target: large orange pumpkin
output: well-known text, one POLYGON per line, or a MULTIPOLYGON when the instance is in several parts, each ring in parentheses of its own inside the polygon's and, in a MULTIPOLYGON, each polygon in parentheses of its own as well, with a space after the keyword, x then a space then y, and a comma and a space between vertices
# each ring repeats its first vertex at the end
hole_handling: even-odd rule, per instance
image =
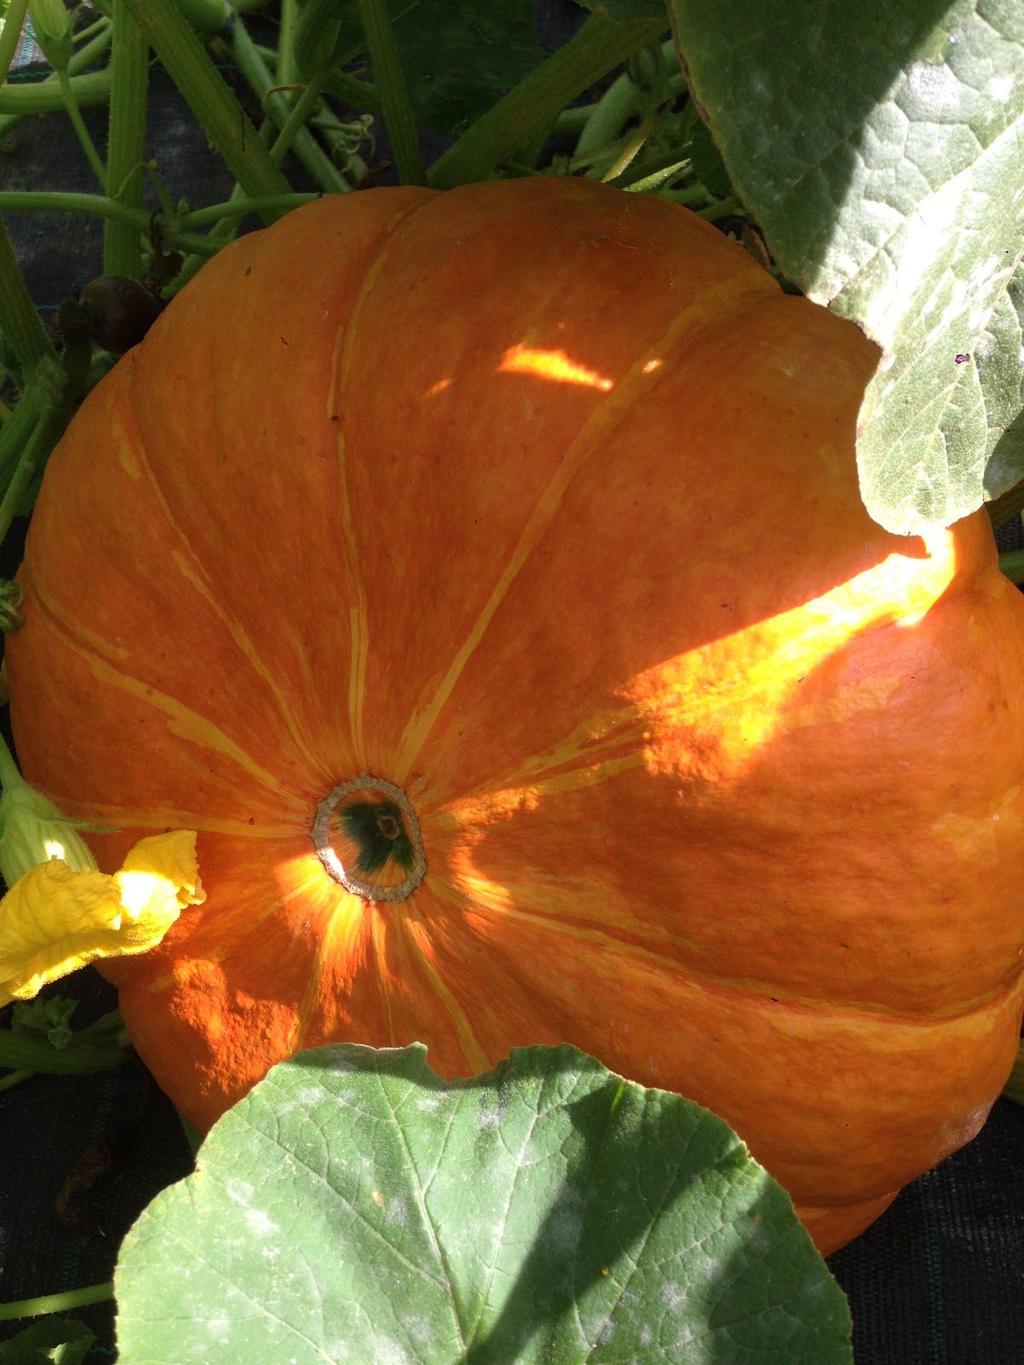
POLYGON ((51 461, 26 550, 24 623, 8 653, 16 738, 26 774, 74 814, 121 830, 97 842, 111 863, 140 834, 178 825, 197 829, 207 904, 186 913, 161 949, 111 970, 136 1047, 184 1114, 204 1128, 281 1056, 339 1038, 386 1046, 424 1040, 440 1072, 473 1074, 521 1044, 573 1042, 634 1079, 682 1091, 724 1115, 789 1190, 822 1249, 851 1238, 910 1180, 975 1134, 1010 1068, 1021 1014, 1024 721, 1024 608, 998 570, 988 521, 978 514, 926 543, 887 535, 861 509, 855 476, 855 415, 877 353, 854 327, 781 290, 746 254, 682 208, 587 183, 546 178, 453 190, 386 189, 321 200, 223 251, 87 401, 51 461))

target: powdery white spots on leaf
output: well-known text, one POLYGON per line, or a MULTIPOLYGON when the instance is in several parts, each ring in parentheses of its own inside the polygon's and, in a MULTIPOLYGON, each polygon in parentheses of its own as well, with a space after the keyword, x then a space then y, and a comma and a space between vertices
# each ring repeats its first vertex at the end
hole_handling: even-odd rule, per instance
POLYGON ((943 63, 920 61, 909 67, 906 74, 907 88, 917 106, 914 111, 916 117, 920 118, 956 111, 959 105, 962 85, 951 68, 943 63))
POLYGON ((416 1365, 401 1345, 389 1339, 377 1338, 375 1345, 374 1365, 416 1365))
POLYGON ((503 1112, 501 1108, 484 1102, 477 1113, 477 1125, 481 1130, 488 1131, 499 1128, 503 1117, 503 1112))
MULTIPOLYGON (((687 1253, 686 1260, 687 1273, 692 1280, 712 1280, 719 1268, 714 1258, 699 1249, 687 1253)), ((752 1227, 751 1232, 751 1240, 756 1240, 756 1231, 752 1227)))
POLYGON ((670 1282, 662 1286, 660 1293, 660 1298, 667 1308, 674 1311, 678 1309, 685 1299, 685 1293, 681 1286, 670 1282))
POLYGON ((387 1200, 385 1216, 388 1222, 400 1227, 404 1227, 408 1220, 408 1207, 405 1199, 400 1196, 393 1196, 387 1200))
POLYGON ((553 1247, 563 1250, 568 1250, 579 1242, 582 1220, 582 1203, 568 1202, 553 1210, 549 1217, 545 1240, 553 1247))
POLYGON ((264 1237, 280 1230, 278 1226, 263 1210, 251 1208, 246 1211, 245 1220, 249 1230, 258 1236, 264 1237))
POLYGON ((299 1091, 297 1097, 300 1104, 304 1106, 310 1106, 321 1102, 330 1097, 322 1086, 317 1085, 305 1087, 299 1091))
POLYGON ((247 1204, 251 1202, 254 1192, 254 1187, 249 1182, 236 1178, 230 1178, 225 1185, 225 1191, 232 1202, 238 1204, 247 1204))
POLYGON ((210 1335, 219 1341, 223 1341, 227 1340, 230 1329, 230 1324, 229 1319, 225 1316, 221 1315, 207 1320, 205 1325, 210 1335))
POLYGON ((644 1324, 640 1329, 638 1339, 641 1346, 646 1348, 652 1345, 653 1341, 653 1332, 649 1325, 644 1324))
POLYGON ((1000 102, 1006 99, 1011 93, 1013 89, 1013 77, 1008 73, 988 79, 983 94, 989 99, 1000 102))
MULTIPOLYGON (((419 1346, 426 1348, 430 1342, 431 1332, 429 1321, 423 1317, 412 1316, 402 1319, 402 1326, 412 1340, 419 1346)), ((423 1358, 431 1358, 426 1356, 423 1358)))

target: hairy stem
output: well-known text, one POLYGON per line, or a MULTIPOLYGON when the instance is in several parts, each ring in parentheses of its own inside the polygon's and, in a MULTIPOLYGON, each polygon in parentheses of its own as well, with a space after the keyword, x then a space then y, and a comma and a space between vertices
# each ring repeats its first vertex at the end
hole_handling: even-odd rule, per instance
MULTIPOLYGON (((254 197, 287 194, 291 188, 258 136, 255 129, 190 26, 177 7, 160 0, 124 0, 127 6, 209 138, 246 194, 254 197)), ((268 224, 277 216, 272 210, 265 210, 261 216, 268 224)), ((242 28, 241 19, 235 19, 235 29, 242 28)))
MULTIPOLYGON (((232 34, 232 55, 243 77, 263 103, 269 117, 279 130, 286 125, 290 111, 289 103, 283 95, 274 91, 275 81, 243 24, 235 23, 232 34)), ((303 127, 296 132, 293 145, 295 154, 316 182, 327 192, 344 192, 351 189, 351 185, 334 165, 307 128, 303 127)), ((264 152, 273 164, 269 151, 264 152)), ((246 187, 245 191, 248 195, 254 193, 246 187)))
POLYGON ((311 79, 302 92, 299 98, 293 105, 285 122, 271 146, 270 153, 272 160, 279 165, 293 144, 320 98, 321 85, 318 79, 311 79))
MULTIPOLYGON (((65 106, 60 81, 55 74, 43 80, 14 85, 8 83, 0 87, 0 114, 9 115, 19 119, 29 115, 62 111, 65 106)), ((112 80, 109 69, 68 77, 80 108, 105 103, 109 95, 112 80)), ((6 123, 0 123, 0 131, 6 131, 6 123)))
POLYGON ((29 375, 43 360, 55 361, 55 350, 30 296, 4 224, 0 221, 0 280, 4 281, 0 293, 0 331, 13 351, 25 374, 29 375))
POLYGON ((6 81, 26 16, 28 0, 12 0, 6 14, 0 34, 0 84, 6 81))
POLYGON ((58 80, 68 116, 88 162, 102 189, 106 189, 106 174, 105 167, 82 117, 73 82, 66 68, 57 71, 58 80))
POLYGON ((314 193, 297 193, 270 199, 251 199, 242 197, 183 214, 179 221, 191 227, 199 227, 231 218, 236 218, 267 208, 278 209, 288 211, 319 197, 314 193))
MULTIPOLYGON (((146 210, 133 208, 106 196, 52 191, 0 191, 0 211, 66 211, 83 213, 133 225, 140 230, 146 230, 150 223, 150 216, 146 210)), ((164 225, 166 240, 171 244, 207 257, 215 255, 220 245, 201 235, 179 231, 173 219, 164 225)), ((261 205, 286 203, 290 205, 297 196, 289 195, 254 201, 261 205)))
MULTIPOLYGON (((146 114, 149 67, 149 46, 145 36, 126 6, 125 0, 114 0, 113 23, 114 38, 107 163, 107 188, 111 198, 128 207, 141 211, 143 205, 146 114)), ((139 279, 142 273, 142 231, 139 224, 108 217, 104 229, 104 274, 139 279)))
MULTIPOLYGON (((640 110, 644 94, 625 72, 614 80, 591 110, 580 135, 575 151, 576 156, 596 151, 618 137, 627 121, 640 110)), ((668 82, 670 91, 677 93, 685 88, 685 78, 679 73, 668 82)), ((673 40, 669 39, 662 46, 662 53, 665 59, 670 61, 675 59, 673 40)))
POLYGON ((35 1071, 25 1069, 10 1072, 6 1075, 0 1077, 0 1092, 10 1089, 35 1075, 35 1071))
POLYGON ((408 184, 426 184, 426 179, 406 79, 388 8, 383 0, 358 0, 375 82, 380 96, 384 120, 392 150, 402 182, 408 184))
POLYGON ((5 1303, 0 1303, 0 1321, 8 1321, 29 1317, 65 1312, 114 1299, 114 1286, 112 1281, 70 1291, 5 1303))

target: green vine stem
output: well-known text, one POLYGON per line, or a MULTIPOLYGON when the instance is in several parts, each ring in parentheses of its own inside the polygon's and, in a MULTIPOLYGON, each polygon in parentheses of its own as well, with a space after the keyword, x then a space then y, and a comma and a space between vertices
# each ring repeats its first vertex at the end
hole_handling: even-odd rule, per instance
MULTIPOLYGON (((6 136, 25 116, 62 110, 64 106, 60 83, 55 73, 45 78, 20 85, 0 84, 0 137, 6 136)), ((94 73, 86 70, 111 46, 112 30, 110 22, 105 18, 97 22, 95 36, 71 57, 67 70, 80 108, 103 104, 109 96, 111 77, 109 68, 94 73)))
POLYGON ((56 71, 59 86, 67 113, 86 158, 102 189, 106 189, 106 176, 105 167, 83 119, 74 84, 66 66, 56 71))
MULTIPOLYGON (((690 167, 690 161, 686 148, 675 147, 664 152, 637 158, 630 169, 630 173, 619 179, 616 183, 621 188, 637 188, 639 182, 660 176, 662 180, 690 167)), ((705 191, 704 199, 713 197, 705 191)))
MULTIPOLYGON (((149 74, 149 46, 145 35, 127 8, 124 0, 114 0, 112 70, 107 161, 107 189, 111 198, 128 207, 141 210, 143 204, 147 98, 149 74)), ((142 274, 142 230, 137 223, 108 217, 104 227, 103 268, 104 274, 139 279, 142 274)))
MULTIPOLYGON (((283 94, 275 92, 275 80, 243 24, 237 21, 233 28, 231 47, 233 57, 243 77, 263 104, 275 127, 281 129, 286 125, 291 111, 287 100, 283 94)), ((353 187, 336 167, 306 127, 297 130, 293 145, 295 154, 318 185, 327 192, 345 192, 353 187)), ((269 151, 264 152, 272 162, 269 151)))
POLYGON ((1024 584, 1024 550, 1015 550, 1002 553, 999 557, 999 569, 1016 584, 1024 584))
POLYGON ((353 109, 376 113, 381 112, 383 107, 379 90, 376 85, 360 79, 348 73, 336 70, 329 73, 324 81, 323 89, 344 102, 353 109))
POLYGON ((22 451, 32 436, 40 415, 40 405, 34 389, 28 388, 15 406, 13 412, 0 429, 0 488, 6 487, 21 457, 22 451))
POLYGON ((11 1071, 0 1078, 0 1092, 13 1088, 18 1085, 29 1079, 36 1074, 33 1070, 26 1069, 11 1071))
POLYGON ((743 213, 743 206, 737 198, 730 196, 714 202, 704 208, 694 210, 697 216, 711 222, 715 222, 724 217, 737 213, 743 213))
POLYGON ((6 14, 0 34, 0 84, 6 81, 26 16, 28 0, 12 0, 6 14))
POLYGON ((642 192, 661 190, 662 196, 671 198, 674 202, 688 206, 697 203, 707 203, 713 197, 701 183, 697 182, 676 188, 661 189, 665 182, 689 168, 689 161, 683 161, 673 165, 662 171, 655 172, 639 180, 633 181, 622 187, 629 192, 642 192))
POLYGON ((114 1299, 114 1286, 112 1281, 75 1290, 0 1304, 0 1321, 10 1321, 24 1318, 71 1311, 114 1299))
POLYGON ((73 34, 72 42, 77 46, 82 47, 98 35, 111 29, 111 21, 105 16, 101 15, 98 19, 73 34))
POLYGON ((326 65, 344 65, 334 49, 340 28, 339 7, 336 0, 306 0, 296 15, 292 37, 292 52, 297 71, 304 74, 326 65))
MULTIPOLYGON (((31 434, 18 455, 16 465, 0 501, 0 544, 6 536, 15 517, 22 510, 23 500, 36 475, 40 472, 68 417, 67 404, 62 395, 54 402, 40 404, 39 413, 31 434)), ((0 1047, 0 1065, 17 1065, 17 1062, 5 1063, 0 1047)), ((19 407, 32 400, 27 393, 20 402, 19 407)))
POLYGON ((426 184, 426 179, 415 122, 400 54, 393 30, 390 12, 384 0, 358 0, 374 78, 381 100, 384 121, 400 178, 405 184, 426 184))
POLYGON ((301 82, 302 76, 296 60, 295 47, 298 10, 296 0, 280 0, 280 14, 276 70, 276 78, 278 83, 284 86, 291 86, 301 82))
POLYGON ((5 226, 0 221, 0 281, 4 282, 0 294, 0 331, 13 351, 26 376, 30 375, 42 361, 56 362, 55 350, 30 296, 5 226))
POLYGON ((226 27, 232 16, 231 5, 225 0, 176 0, 188 23, 199 33, 208 36, 218 33, 226 27))
MULTIPOLYGON (((258 137, 255 129, 180 10, 165 0, 123 0, 212 143, 246 194, 254 197, 287 194, 292 189, 258 137)), ((276 213, 266 209, 262 216, 265 222, 273 221, 276 213)), ((235 29, 242 28, 241 19, 235 18, 235 29)))
MULTIPOLYGON (((314 193, 296 193, 277 197, 256 199, 242 197, 182 214, 178 221, 190 227, 198 227, 268 209, 287 212, 321 196, 314 193)), ((177 236, 175 241, 180 243, 181 237, 177 236)))
POLYGON ((319 79, 311 79, 291 109, 285 122, 271 146, 270 154, 275 163, 279 165, 292 146, 296 138, 319 102, 322 88, 319 79))
MULTIPOLYGON (((0 211, 65 211, 83 213, 129 224, 144 232, 150 226, 151 216, 146 210, 133 208, 108 197, 82 193, 47 191, 0 191, 0 211)), ((219 244, 202 235, 178 230, 177 223, 186 219, 162 221, 165 243, 208 257, 216 254, 219 244)), ((291 204, 297 197, 290 194, 257 199, 250 202, 260 206, 260 211, 264 211, 267 204, 291 204)), ((228 212, 225 205, 217 215, 223 217, 228 212)), ((187 215, 190 221, 195 216, 187 215)))
MULTIPOLYGON (((591 108, 591 112, 585 122, 575 149, 575 155, 586 155, 599 149, 616 138, 628 120, 638 112, 642 104, 644 94, 625 72, 611 83, 601 98, 591 108)), ((685 78, 680 71, 668 80, 667 86, 669 93, 678 94, 685 88, 685 78)), ((674 43, 670 38, 660 48, 665 61, 675 61, 674 43)))
POLYGON ((651 112, 642 123, 628 134, 621 150, 611 165, 600 177, 605 182, 615 181, 623 176, 639 155, 654 126, 655 115, 651 112))
MULTIPOLYGON (((14 85, 9 82, 0 87, 0 114, 21 118, 36 114, 56 112, 64 109, 64 98, 58 78, 52 75, 43 80, 14 85)), ((73 89, 80 108, 103 104, 109 98, 111 79, 109 69, 69 77, 73 89)), ((97 41, 109 46, 109 39, 102 36, 97 41)))
POLYGON ((643 46, 662 37, 665 26, 663 19, 618 21, 596 12, 590 15, 572 39, 532 71, 520 84, 476 121, 430 168, 429 183, 444 188, 487 178, 519 147, 530 142, 532 136, 553 120, 565 105, 643 46))
POLYGON ((114 1042, 102 1046, 89 1044, 77 1046, 73 1044, 58 1049, 42 1038, 35 1038, 8 1030, 0 1030, 0 1067, 15 1069, 28 1069, 38 1073, 63 1075, 90 1074, 116 1068, 126 1060, 125 1048, 114 1042))

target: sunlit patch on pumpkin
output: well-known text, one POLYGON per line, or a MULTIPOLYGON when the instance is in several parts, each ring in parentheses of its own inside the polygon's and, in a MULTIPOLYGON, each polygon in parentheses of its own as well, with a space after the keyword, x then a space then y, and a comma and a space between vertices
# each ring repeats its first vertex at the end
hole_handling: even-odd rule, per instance
POLYGON ((572 360, 565 351, 535 348, 518 344, 507 349, 504 353, 497 369, 497 373, 515 373, 532 375, 549 381, 580 385, 606 392, 614 389, 614 381, 595 372, 572 360))
POLYGON ((423 397, 428 398, 435 397, 449 388, 453 382, 451 377, 446 377, 438 381, 425 391, 423 397))
POLYGON ((945 530, 932 538, 925 557, 896 552, 817 598, 666 661, 636 677, 621 693, 650 716, 653 741, 646 758, 651 772, 673 771, 716 780, 741 778, 784 721, 788 727, 845 721, 864 711, 883 711, 901 684, 900 673, 853 682, 826 697, 800 702, 800 684, 863 633, 886 626, 910 628, 918 624, 949 588, 957 572, 953 536, 945 530))

